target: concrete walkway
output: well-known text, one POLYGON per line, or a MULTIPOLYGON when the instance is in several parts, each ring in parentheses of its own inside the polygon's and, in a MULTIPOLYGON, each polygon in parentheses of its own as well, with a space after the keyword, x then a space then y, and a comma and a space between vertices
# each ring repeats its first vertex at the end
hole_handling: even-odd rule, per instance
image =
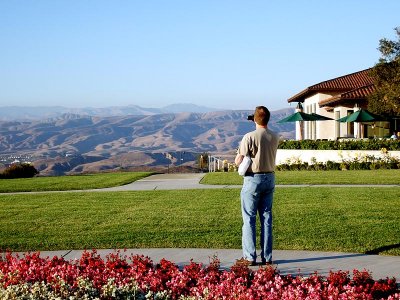
POLYGON ((240 188, 242 185, 236 186, 206 185, 200 184, 200 180, 206 175, 203 173, 175 173, 171 174, 156 174, 136 181, 122 186, 115 187, 103 189, 99 189, 98 191, 121 191, 144 190, 165 190, 188 189, 208 189, 231 188, 240 188))
MULTIPOLYGON (((326 276, 332 271, 349 271, 351 276, 353 270, 356 269, 361 271, 365 269, 371 272, 374 279, 378 280, 388 277, 394 277, 400 279, 400 256, 385 256, 351 253, 329 252, 303 251, 273 250, 273 257, 274 264, 281 274, 289 274, 296 275, 301 274, 305 276, 317 272, 321 275, 326 276)), ((230 268, 242 254, 241 249, 194 249, 158 248, 156 249, 128 249, 120 253, 128 256, 137 254, 150 257, 154 263, 157 263, 163 258, 173 262, 181 267, 193 261, 207 266, 215 256, 220 260, 221 268, 226 269, 230 268)), ((82 254, 83 250, 67 250, 63 251, 42 251, 40 256, 52 258, 54 256, 63 257, 67 260, 80 258, 82 254)), ((116 252, 114 250, 106 249, 97 251, 104 259, 107 254, 116 252)), ((255 270, 261 266, 250 267, 255 270)))
MULTIPOLYGON (((156 174, 122 186, 106 188, 81 190, 55 191, 15 192, 11 194, 31 194, 72 192, 98 192, 121 191, 133 191, 156 190, 168 190, 191 189, 214 189, 237 188, 241 188, 243 185, 214 185, 200 184, 201 179, 205 176, 205 173, 174 173, 172 174, 156 174)), ((277 188, 294 188, 308 187, 312 188, 327 187, 372 187, 395 188, 400 188, 400 183, 398 184, 379 185, 345 184, 300 184, 276 185, 277 188)), ((6 195, 12 193, 0 193, 0 195, 6 195)))
MULTIPOLYGON (((389 277, 395 277, 400 281, 400 256, 387 256, 350 253, 303 251, 273 250, 273 257, 274 263, 281 274, 290 274, 295 275, 299 274, 306 275, 316 272, 324 276, 328 275, 330 271, 350 271, 351 275, 353 269, 362 270, 366 269, 371 272, 374 279, 379 279, 389 277)), ((148 256, 156 263, 164 258, 182 266, 189 263, 192 258, 194 262, 198 262, 207 265, 210 261, 215 256, 220 260, 222 268, 228 268, 234 264, 237 259, 241 258, 242 254, 241 249, 168 249, 127 249, 125 255, 138 254, 148 256)), ((151 176, 123 186, 103 189, 89 190, 98 192, 107 191, 171 190, 172 189, 205 189, 228 188, 241 188, 241 185, 229 186, 203 185, 199 183, 201 179, 205 174, 197 173, 199 174, 159 174, 151 176)), ((65 257, 65 259, 73 259, 80 258, 83 250, 62 250, 58 251, 43 251, 40 255, 52 257, 55 255, 65 257)), ((277 188, 286 187, 321 187, 318 185, 278 185, 277 188)), ((105 249, 97 252, 104 257, 115 250, 105 249)), ((382 187, 400 187, 400 185, 385 185, 382 187)), ((343 187, 343 185, 328 185, 331 186, 339 186, 343 187)), ((253 269, 258 269, 256 265, 253 269)), ((400 245, 393 245, 397 247, 400 245)))
MULTIPOLYGON (((200 180, 206 175, 203 173, 185 173, 179 174, 173 173, 175 174, 158 174, 150 176, 123 186, 93 190, 89 191, 123 191, 146 190, 163 190, 186 189, 210 189, 233 188, 241 188, 243 185, 212 185, 200 184, 200 180)), ((308 184, 286 185, 276 185, 277 188, 304 187, 320 187, 324 186, 335 187, 359 187, 368 186, 393 188, 394 187, 400 187, 400 183, 397 185, 334 185, 314 185, 308 184)))

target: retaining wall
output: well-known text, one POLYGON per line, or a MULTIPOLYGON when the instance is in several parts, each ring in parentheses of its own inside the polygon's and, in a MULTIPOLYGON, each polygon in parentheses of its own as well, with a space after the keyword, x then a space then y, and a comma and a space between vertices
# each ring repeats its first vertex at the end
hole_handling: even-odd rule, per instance
POLYGON ((388 155, 400 159, 400 151, 388 151, 386 154, 381 151, 377 150, 294 150, 278 149, 277 153, 276 162, 277 165, 287 163, 292 163, 298 161, 312 163, 313 159, 314 159, 318 162, 324 163, 328 161, 341 162, 344 160, 353 160, 357 158, 360 159, 364 158, 367 156, 373 156, 377 159, 382 158, 388 155))

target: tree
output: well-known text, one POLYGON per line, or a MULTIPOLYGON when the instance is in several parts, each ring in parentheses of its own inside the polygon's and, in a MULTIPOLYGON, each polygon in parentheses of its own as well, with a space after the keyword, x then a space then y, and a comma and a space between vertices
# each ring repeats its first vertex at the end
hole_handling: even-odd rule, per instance
POLYGON ((39 173, 33 165, 25 163, 21 163, 23 164, 14 164, 4 170, 4 172, 0 174, 0 178, 8 179, 19 178, 29 178, 33 177, 39 173))
POLYGON ((208 166, 208 153, 204 152, 200 154, 199 154, 197 158, 198 159, 199 169, 202 170, 207 170, 208 166))
POLYGON ((392 116, 395 115, 400 115, 400 27, 395 27, 395 31, 398 39, 394 41, 384 38, 379 41, 379 50, 381 54, 381 57, 379 61, 371 70, 371 75, 374 79, 375 88, 375 92, 368 97, 368 109, 372 112, 379 114, 392 116))

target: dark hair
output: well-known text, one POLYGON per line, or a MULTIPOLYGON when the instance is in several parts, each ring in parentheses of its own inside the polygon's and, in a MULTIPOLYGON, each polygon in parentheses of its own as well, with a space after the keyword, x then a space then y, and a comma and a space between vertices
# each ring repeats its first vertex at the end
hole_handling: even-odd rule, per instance
POLYGON ((270 117, 270 113, 268 109, 264 106, 257 106, 255 110, 254 117, 254 121, 258 124, 262 126, 266 126, 268 124, 270 117))

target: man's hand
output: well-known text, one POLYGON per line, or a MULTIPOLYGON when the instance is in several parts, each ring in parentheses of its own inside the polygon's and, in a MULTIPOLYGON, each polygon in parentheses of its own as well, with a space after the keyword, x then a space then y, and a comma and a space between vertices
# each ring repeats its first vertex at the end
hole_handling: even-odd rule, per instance
POLYGON ((243 160, 244 156, 240 154, 237 154, 235 158, 235 163, 238 167, 240 165, 243 160))

